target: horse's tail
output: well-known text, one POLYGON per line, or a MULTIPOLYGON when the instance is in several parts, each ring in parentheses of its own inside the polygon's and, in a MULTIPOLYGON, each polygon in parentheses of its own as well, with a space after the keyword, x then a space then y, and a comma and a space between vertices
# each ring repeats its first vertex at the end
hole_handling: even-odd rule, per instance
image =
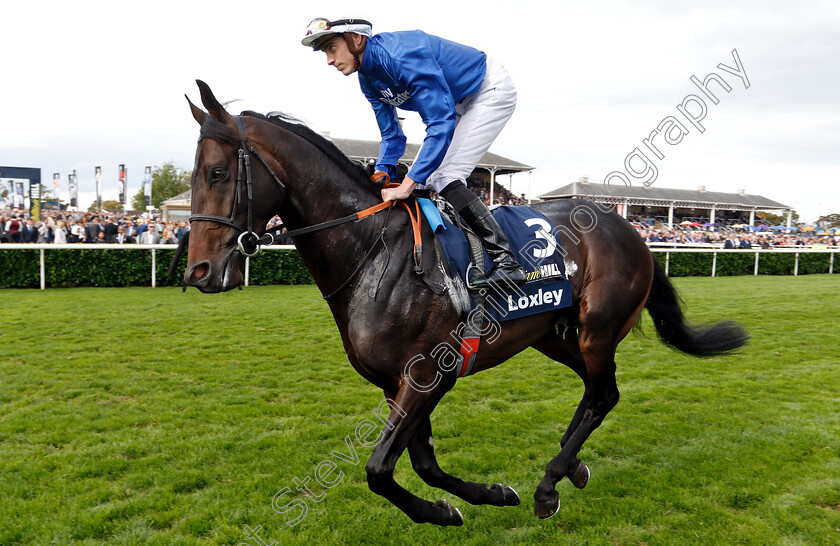
POLYGON ((654 258, 654 276, 646 307, 652 318, 660 339, 668 345, 686 354, 701 357, 707 357, 729 353, 743 346, 749 338, 749 334, 740 324, 730 321, 694 326, 686 324, 681 305, 681 301, 673 285, 658 261, 654 258))

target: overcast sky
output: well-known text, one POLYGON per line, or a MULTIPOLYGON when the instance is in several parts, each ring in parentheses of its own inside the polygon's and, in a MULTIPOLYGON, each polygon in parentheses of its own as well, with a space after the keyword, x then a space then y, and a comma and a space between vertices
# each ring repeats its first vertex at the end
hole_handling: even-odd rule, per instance
MULTIPOLYGON (((375 117, 359 89, 356 75, 345 77, 326 65, 325 56, 300 46, 301 32, 313 17, 359 16, 373 21, 375 32, 418 28, 481 49, 506 65, 518 89, 518 109, 490 151, 536 167, 530 179, 534 197, 585 176, 599 184, 612 171, 624 171, 636 186, 642 182, 626 173, 625 160, 638 146, 658 171, 653 186, 731 192, 741 189, 792 206, 805 220, 840 211, 840 8, 837 1, 706 1, 693 7, 671 1, 601 2, 529 1, 319 2, 315 4, 263 0, 105 2, 78 0, 74 2, 29 0, 3 6, 0 166, 40 167, 44 184, 50 186, 53 172, 61 173, 61 197, 68 198, 67 174, 76 169, 83 206, 94 200, 94 166, 102 166, 105 199, 117 197, 118 164, 126 163, 130 196, 138 191, 144 167, 172 161, 181 169, 192 170, 198 127, 189 112, 184 93, 200 102, 194 79, 206 80, 221 101, 237 100, 229 110, 285 111, 336 137, 379 140, 375 117), (688 130, 677 145, 665 143, 661 134, 651 140, 664 157, 660 159, 642 142, 670 115, 688 130), (676 109, 691 94, 703 99, 707 109, 701 131, 676 109), (692 75, 703 81, 713 71, 723 78, 732 91, 708 84, 719 101, 716 105, 689 80, 692 75), (736 68, 735 49, 746 76, 733 75, 717 66, 736 68)), ((424 132, 416 113, 407 113, 406 132, 410 142, 421 142, 424 132)), ((528 175, 513 176, 513 192, 528 192, 528 175)), ((688 104, 688 114, 698 115, 699 104, 688 104)), ((641 172, 639 158, 630 163, 641 172)))

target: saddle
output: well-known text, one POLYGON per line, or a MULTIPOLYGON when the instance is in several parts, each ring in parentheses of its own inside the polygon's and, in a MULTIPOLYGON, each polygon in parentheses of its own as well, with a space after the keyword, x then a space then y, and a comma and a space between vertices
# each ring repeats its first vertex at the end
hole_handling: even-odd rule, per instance
MULTIPOLYGON (((434 234, 445 282, 452 304, 461 316, 462 324, 459 333, 463 358, 459 376, 468 375, 474 359, 485 321, 502 322, 566 307, 572 304, 571 283, 567 275, 563 252, 554 233, 554 227, 544 215, 527 206, 514 207, 500 206, 490 209, 504 231, 516 259, 526 272, 526 284, 478 290, 470 290, 469 281, 472 269, 487 271, 494 265, 489 255, 484 250, 480 239, 460 217, 451 205, 443 199, 418 198, 419 205, 434 234)), ((570 274, 574 274, 575 264, 569 263, 570 274)))

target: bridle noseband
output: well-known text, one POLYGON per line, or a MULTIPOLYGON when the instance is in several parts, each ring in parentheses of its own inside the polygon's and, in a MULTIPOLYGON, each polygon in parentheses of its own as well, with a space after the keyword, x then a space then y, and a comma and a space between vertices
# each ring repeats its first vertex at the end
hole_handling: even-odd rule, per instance
POLYGON ((271 233, 267 233, 260 238, 253 230, 253 187, 251 171, 251 154, 259 160, 278 186, 281 192, 281 200, 285 201, 286 187, 257 150, 248 142, 241 116, 233 116, 238 130, 240 141, 238 153, 238 169, 236 191, 230 217, 206 214, 194 214, 189 217, 189 221, 206 221, 228 226, 240 232, 237 241, 237 248, 245 257, 252 257, 258 255, 262 244, 273 244, 275 240, 271 233), (242 228, 235 220, 243 182, 246 186, 247 198, 247 229, 242 228))

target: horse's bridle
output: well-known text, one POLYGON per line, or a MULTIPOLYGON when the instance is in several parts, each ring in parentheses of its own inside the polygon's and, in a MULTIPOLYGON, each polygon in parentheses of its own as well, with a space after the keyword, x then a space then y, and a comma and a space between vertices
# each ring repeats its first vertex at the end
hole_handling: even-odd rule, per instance
MULTIPOLYGON (((228 226, 240 232, 237 242, 237 250, 247 257, 252 257, 258 254, 262 245, 271 245, 277 242, 273 234, 267 233, 260 237, 253 231, 252 205, 253 199, 253 193, 250 155, 252 154, 259 160, 281 190, 281 200, 285 201, 286 193, 286 187, 257 150, 248 142, 241 116, 232 116, 236 123, 240 139, 238 154, 239 159, 236 191, 230 217, 207 214, 194 214, 189 217, 189 221, 206 221, 228 226), (240 226, 235 220, 241 190, 243 183, 246 187, 248 202, 247 229, 240 226)), ((329 228, 346 223, 357 221, 386 209, 394 203, 390 201, 386 201, 358 212, 336 219, 289 231, 283 232, 283 238, 288 238, 329 228)), ((415 226, 415 238, 419 237, 419 228, 415 226)))
POLYGON ((251 154, 257 158, 273 179, 280 189, 283 201, 285 199, 286 187, 257 150, 248 142, 241 116, 233 116, 238 130, 240 141, 238 153, 238 171, 235 195, 230 217, 206 214, 194 214, 189 217, 189 221, 206 221, 228 226, 240 232, 237 241, 237 248, 245 257, 252 257, 258 255, 262 244, 273 244, 275 240, 271 233, 267 233, 260 238, 253 230, 253 188, 251 172, 251 154), (247 193, 247 229, 242 228, 235 220, 237 210, 239 203, 241 190, 244 183, 247 193))
MULTIPOLYGON (((189 217, 189 221, 207 221, 230 227, 240 232, 237 242, 237 250, 246 257, 256 256, 261 249, 261 245, 271 245, 275 243, 275 237, 269 232, 260 237, 253 231, 253 219, 252 215, 253 191, 250 156, 251 153, 259 160, 281 190, 281 200, 285 201, 286 187, 257 150, 248 142, 241 116, 233 116, 239 133, 238 168, 236 191, 230 217, 207 214, 194 214, 189 217), (248 198, 247 229, 243 229, 235 220, 241 189, 245 183, 248 198)), ((394 201, 385 201, 378 204, 346 216, 297 229, 284 232, 283 237, 293 237, 364 219, 383 210, 388 210, 394 205, 394 201)), ((404 200, 399 202, 407 211, 411 221, 414 240, 415 273, 423 275, 422 260, 422 240, 420 230, 420 208, 418 202, 414 200, 415 214, 404 200)), ((356 269, 338 289, 324 297, 329 299, 340 291, 354 278, 380 241, 384 242, 385 226, 356 269)))

